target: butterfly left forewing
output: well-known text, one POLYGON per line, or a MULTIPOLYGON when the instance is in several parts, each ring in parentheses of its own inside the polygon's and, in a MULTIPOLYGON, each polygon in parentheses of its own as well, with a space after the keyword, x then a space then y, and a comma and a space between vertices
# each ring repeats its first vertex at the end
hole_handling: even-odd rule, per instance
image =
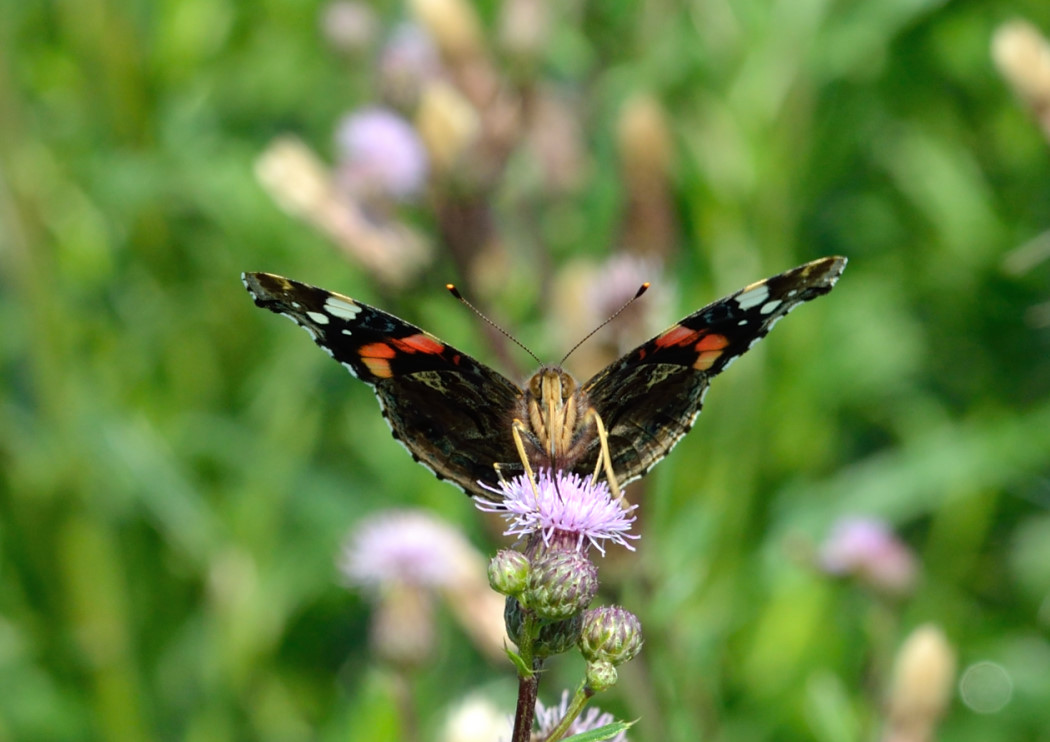
POLYGON ((317 344, 358 378, 372 386, 395 439, 402 443, 416 461, 424 464, 440 478, 451 480, 469 494, 490 499, 495 495, 478 485, 480 481, 495 487, 499 482, 492 464, 519 461, 511 434, 511 424, 523 391, 500 374, 421 329, 393 315, 333 292, 268 273, 245 273, 242 280, 258 306, 290 318, 309 332, 317 344))
MULTIPOLYGON (((704 395, 711 379, 766 335, 778 320, 800 304, 829 292, 845 268, 846 258, 830 257, 814 261, 748 286, 693 313, 599 372, 582 387, 582 393, 606 425, 612 468, 621 485, 643 475, 688 432, 701 409, 704 395)), ((591 443, 592 453, 580 458, 586 462, 596 459, 598 442, 591 443)))

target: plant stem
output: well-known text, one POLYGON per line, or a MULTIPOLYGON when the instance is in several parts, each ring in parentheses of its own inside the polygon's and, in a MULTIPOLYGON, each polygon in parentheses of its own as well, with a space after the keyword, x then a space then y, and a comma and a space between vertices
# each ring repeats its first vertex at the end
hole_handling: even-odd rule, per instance
POLYGON ((529 742, 531 737, 536 701, 538 695, 539 673, 543 660, 534 659, 532 664, 533 672, 529 675, 519 677, 519 688, 512 742, 529 742))
POLYGON ((532 668, 530 673, 519 672, 519 687, 512 742, 530 742, 535 710, 535 706, 538 695, 539 671, 543 661, 534 656, 533 645, 539 629, 538 622, 532 611, 525 611, 523 624, 520 634, 518 652, 525 666, 532 668))
POLYGON ((577 690, 573 698, 571 703, 564 716, 546 738, 546 742, 555 742, 563 738, 568 731, 571 725, 583 710, 587 703, 594 694, 592 690, 585 685, 581 685, 577 690))

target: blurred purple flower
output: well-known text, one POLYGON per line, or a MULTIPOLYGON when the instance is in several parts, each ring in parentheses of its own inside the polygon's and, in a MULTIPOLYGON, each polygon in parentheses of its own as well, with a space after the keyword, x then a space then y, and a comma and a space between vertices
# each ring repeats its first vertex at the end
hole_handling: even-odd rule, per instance
POLYGON ((837 576, 855 576, 873 587, 895 594, 904 594, 910 590, 916 578, 917 567, 914 555, 908 547, 900 541, 885 522, 875 518, 854 516, 841 519, 835 525, 820 550, 819 562, 824 571, 837 576))
POLYGON ((526 536, 539 533, 548 547, 556 538, 575 541, 575 549, 581 549, 585 540, 604 554, 604 539, 634 550, 627 540, 639 537, 628 533, 636 517, 629 515, 637 506, 633 505, 626 509, 612 496, 606 483, 602 481, 593 484, 574 473, 557 472, 554 476, 549 470, 541 470, 536 477, 537 491, 534 491, 528 477, 523 475, 508 482, 503 480, 499 488, 485 487, 504 498, 498 502, 476 501, 476 505, 481 511, 499 513, 510 524, 504 535, 526 536))
POLYGON ((418 102, 421 91, 426 84, 443 75, 444 71, 438 50, 432 39, 422 27, 413 23, 403 23, 395 28, 380 53, 378 61, 379 86, 385 99, 402 110, 411 110, 418 102))
POLYGON ((391 110, 374 107, 362 109, 343 118, 336 131, 336 142, 339 162, 337 176, 339 184, 353 195, 359 197, 383 196, 401 200, 411 198, 424 187, 428 171, 427 153, 415 129, 407 121, 391 110))
POLYGON ((345 544, 339 563, 340 568, 349 583, 367 589, 376 589, 388 583, 405 583, 423 587, 442 588, 462 582, 465 572, 475 573, 480 558, 459 533, 427 513, 409 510, 389 510, 361 522, 345 544))
POLYGON ((616 318, 611 324, 617 335, 642 335, 659 330, 662 319, 673 296, 671 283, 663 281, 663 274, 659 259, 624 253, 619 253, 610 257, 597 269, 589 286, 586 300, 593 308, 595 319, 602 321, 611 316, 636 295, 641 285, 647 282, 654 282, 659 286, 659 290, 647 294, 644 301, 635 302, 616 318))
MULTIPOLYGON (((538 727, 538 739, 545 739, 555 728, 567 713, 570 702, 570 695, 568 690, 564 690, 559 704, 548 708, 541 701, 537 700, 536 705, 535 720, 538 727)), ((612 723, 616 720, 613 715, 592 706, 588 708, 576 719, 571 724, 567 733, 569 736, 593 730, 612 723)), ((612 742, 627 742, 626 732, 621 732, 608 739, 612 742)))

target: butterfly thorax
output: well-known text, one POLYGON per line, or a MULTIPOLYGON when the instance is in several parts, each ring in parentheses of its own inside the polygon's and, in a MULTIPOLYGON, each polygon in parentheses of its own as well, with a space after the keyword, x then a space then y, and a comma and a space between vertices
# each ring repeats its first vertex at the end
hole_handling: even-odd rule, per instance
POLYGON ((543 366, 528 382, 522 400, 524 421, 531 435, 527 437, 530 458, 536 458, 532 463, 538 466, 568 467, 572 465, 589 442, 586 398, 573 377, 558 366, 543 366))

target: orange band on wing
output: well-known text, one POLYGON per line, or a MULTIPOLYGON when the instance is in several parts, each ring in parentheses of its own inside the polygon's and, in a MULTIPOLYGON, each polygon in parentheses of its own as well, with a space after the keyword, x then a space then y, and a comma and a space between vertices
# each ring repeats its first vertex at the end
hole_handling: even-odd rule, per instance
POLYGON ((376 342, 361 347, 358 352, 362 361, 371 374, 379 378, 392 378, 392 373, 388 359, 394 358, 398 351, 386 343, 382 342, 376 342))
POLYGON ((362 361, 371 373, 378 378, 391 378, 393 374, 390 367, 389 361, 381 358, 362 357, 362 361))
POLYGON ((386 343, 382 342, 377 342, 362 346, 357 353, 363 358, 368 358, 389 359, 395 357, 397 353, 395 349, 386 343))
POLYGON ((708 351, 701 352, 692 366, 693 369, 701 371, 708 370, 718 359, 722 355, 722 351, 718 350, 708 351))
POLYGON ((654 339, 654 343, 659 347, 668 347, 687 344, 697 337, 697 332, 681 325, 677 325, 654 339))
POLYGON ((409 353, 419 352, 436 355, 441 353, 446 348, 443 344, 432 337, 422 333, 390 341, 398 348, 409 353))
POLYGON ((729 345, 729 340, 724 336, 719 334, 711 333, 703 336, 694 346, 695 350, 700 352, 692 367, 696 370, 702 371, 710 369, 723 353, 723 349, 729 345))
POLYGON ((725 336, 713 333, 703 335, 703 337, 694 346, 697 351, 705 351, 720 350, 729 345, 729 340, 725 336))

